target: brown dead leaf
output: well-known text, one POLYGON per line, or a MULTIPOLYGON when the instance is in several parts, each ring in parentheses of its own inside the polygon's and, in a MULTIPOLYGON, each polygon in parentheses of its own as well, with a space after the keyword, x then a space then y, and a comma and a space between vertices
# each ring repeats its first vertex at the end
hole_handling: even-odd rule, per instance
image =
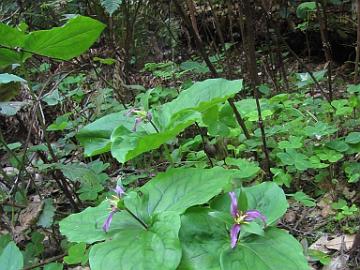
POLYGON ((287 212, 284 217, 285 222, 288 223, 292 224, 293 223, 296 221, 297 216, 295 211, 290 210, 290 211, 287 212))
POLYGON ((321 215, 323 218, 327 218, 329 215, 334 214, 333 208, 332 210, 330 203, 329 205, 325 205, 322 209, 321 211, 321 215))
POLYGON ((27 227, 25 226, 29 227, 36 222, 40 215, 43 209, 44 203, 43 201, 33 201, 35 202, 30 202, 28 206, 20 212, 19 220, 20 224, 20 226, 27 227))
POLYGON ((350 250, 353 245, 355 239, 355 235, 343 235, 338 237, 337 237, 329 241, 325 244, 326 248, 333 250, 341 250, 341 246, 343 242, 346 249, 346 250, 350 250))
POLYGON ((326 253, 329 253, 329 250, 325 247, 326 243, 328 243, 328 235, 326 234, 322 236, 315 242, 309 247, 309 249, 316 250, 326 253))
POLYGON ((346 199, 351 200, 354 198, 357 193, 355 190, 351 191, 350 190, 348 187, 344 187, 344 189, 342 193, 345 197, 346 199))
POLYGON ((25 209, 21 210, 19 217, 19 221, 20 225, 15 227, 13 232, 14 234, 14 240, 18 243, 26 239, 25 238, 24 232, 32 225, 36 223, 42 211, 44 206, 44 202, 42 201, 35 200, 35 201, 29 203, 27 207, 25 209))

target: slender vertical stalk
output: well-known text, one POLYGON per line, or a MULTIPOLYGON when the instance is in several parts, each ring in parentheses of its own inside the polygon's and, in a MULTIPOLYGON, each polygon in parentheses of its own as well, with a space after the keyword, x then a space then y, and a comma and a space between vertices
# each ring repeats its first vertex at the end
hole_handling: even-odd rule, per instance
POLYGON ((214 167, 214 165, 211 159, 211 156, 210 156, 208 151, 206 149, 206 134, 203 133, 200 127, 196 121, 195 124, 201 137, 204 151, 208 159, 211 166, 212 167, 214 167))
POLYGON ((356 83, 358 82, 359 70, 360 50, 360 0, 357 0, 357 40, 356 53, 354 77, 354 83, 356 83))
MULTIPOLYGON (((218 74, 215 68, 209 59, 209 58, 205 50, 205 48, 201 39, 200 36, 196 35, 196 32, 188 18, 185 14, 178 0, 174 0, 174 3, 182 18, 189 29, 190 32, 195 40, 196 43, 200 54, 210 71, 214 77, 218 77, 218 74)), ((238 123, 242 129, 244 133, 247 138, 250 138, 250 136, 245 124, 245 123, 242 118, 235 105, 233 99, 229 99, 228 101, 236 117, 236 119, 238 123)))
POLYGON ((218 17, 214 8, 211 1, 213 0, 208 0, 209 5, 213 15, 215 27, 216 27, 216 32, 220 40, 223 49, 225 52, 225 43, 223 35, 220 24, 218 17))
POLYGON ((258 114, 258 125, 260 129, 261 133, 263 147, 263 151, 265 156, 265 171, 268 178, 271 179, 272 175, 270 169, 270 161, 269 154, 267 146, 265 130, 263 122, 258 89, 257 88, 259 80, 258 75, 256 62, 255 43, 254 19, 254 10, 253 6, 250 2, 250 0, 243 0, 243 7, 239 8, 243 8, 246 21, 245 25, 246 33, 245 37, 246 39, 246 51, 248 70, 250 75, 251 85, 256 103, 258 114))
POLYGON ((320 26, 320 31, 323 49, 324 50, 325 56, 327 63, 327 72, 328 84, 329 98, 331 102, 333 100, 332 81, 332 64, 331 47, 328 39, 327 30, 327 26, 326 7, 324 2, 323 0, 320 6, 319 0, 316 0, 316 11, 320 26))

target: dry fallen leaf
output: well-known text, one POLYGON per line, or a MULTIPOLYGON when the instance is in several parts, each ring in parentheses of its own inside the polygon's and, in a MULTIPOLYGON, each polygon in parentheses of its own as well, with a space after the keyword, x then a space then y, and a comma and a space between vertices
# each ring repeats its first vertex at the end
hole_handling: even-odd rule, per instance
POLYGON ((326 248, 333 250, 340 250, 341 248, 342 243, 344 240, 344 243, 346 250, 350 250, 353 245, 355 239, 355 235, 344 235, 337 237, 329 241, 325 244, 326 248))
POLYGON ((43 209, 44 203, 43 201, 32 201, 34 202, 30 202, 27 207, 20 212, 19 221, 21 225, 21 226, 25 226, 29 227, 30 226, 36 222, 39 216, 43 209))
POLYGON ((329 251, 325 246, 328 241, 328 235, 326 234, 322 236, 315 242, 309 247, 309 249, 316 250, 326 253, 329 253, 329 251))
POLYGON ((290 224, 295 222, 297 218, 296 212, 291 210, 289 211, 285 214, 284 219, 286 223, 290 223, 290 224))
POLYGON ((25 231, 32 225, 36 223, 42 211, 44 206, 44 202, 35 200, 35 201, 29 203, 27 207, 20 212, 19 219, 20 225, 15 227, 14 230, 14 240, 18 243, 24 240, 25 240, 24 231, 25 231))

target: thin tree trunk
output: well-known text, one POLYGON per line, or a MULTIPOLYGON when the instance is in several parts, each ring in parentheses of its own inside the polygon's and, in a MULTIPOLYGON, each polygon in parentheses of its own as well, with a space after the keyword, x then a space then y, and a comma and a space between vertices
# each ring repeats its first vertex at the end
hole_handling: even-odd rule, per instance
POLYGON ((248 68, 249 73, 251 82, 250 83, 253 90, 253 94, 255 99, 258 113, 258 123, 261 133, 263 147, 263 151, 265 156, 265 171, 268 178, 271 179, 272 177, 270 169, 270 161, 268 149, 267 147, 265 131, 262 116, 259 97, 259 93, 257 88, 259 80, 257 70, 256 60, 255 43, 255 32, 254 28, 255 26, 253 18, 254 18, 254 4, 249 1, 251 0, 243 0, 243 7, 239 7, 244 9, 244 13, 246 21, 245 25, 246 33, 246 52, 248 68))
POLYGON ((208 0, 208 2, 210 6, 213 16, 216 29, 217 34, 220 40, 223 49, 225 52, 225 43, 223 35, 219 21, 219 20, 211 2, 211 0, 208 0))
POLYGON ((332 60, 330 44, 328 40, 327 29, 326 7, 325 6, 324 2, 323 0, 320 7, 320 5, 319 0, 316 0, 316 11, 318 18, 320 26, 320 32, 324 51, 326 60, 328 65, 328 84, 329 98, 331 102, 333 98, 332 87, 332 60))
POLYGON ((357 3, 357 38, 356 55, 354 77, 354 83, 357 83, 358 81, 359 69, 360 51, 360 0, 358 0, 357 3))
POLYGON ((189 11, 190 18, 192 26, 193 29, 198 39, 200 39, 199 29, 198 28, 196 20, 196 15, 195 17, 196 10, 195 5, 193 1, 194 0, 186 0, 187 7, 189 11))
MULTIPOLYGON (((218 74, 215 68, 209 59, 202 41, 199 35, 196 35, 196 32, 187 16, 186 15, 182 7, 179 2, 179 0, 174 0, 174 3, 182 18, 189 29, 190 33, 195 39, 198 49, 199 52, 206 64, 210 71, 214 77, 218 77, 218 74)), ((245 124, 245 123, 237 109, 232 99, 227 100, 232 108, 238 122, 244 133, 247 138, 250 138, 250 136, 245 124)))

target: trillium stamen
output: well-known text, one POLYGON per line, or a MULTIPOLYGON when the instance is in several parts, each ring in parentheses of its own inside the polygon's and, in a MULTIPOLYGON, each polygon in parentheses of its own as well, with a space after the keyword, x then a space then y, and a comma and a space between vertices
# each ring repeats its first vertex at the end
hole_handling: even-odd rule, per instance
POLYGON ((263 222, 265 226, 266 224, 266 217, 263 215, 257 210, 248 210, 243 213, 243 212, 239 211, 238 207, 238 203, 237 196, 235 192, 229 192, 229 195, 231 199, 230 212, 233 217, 234 221, 234 223, 230 231, 231 247, 231 248, 235 248, 237 244, 242 224, 246 224, 255 220, 256 219, 261 219, 263 222))

